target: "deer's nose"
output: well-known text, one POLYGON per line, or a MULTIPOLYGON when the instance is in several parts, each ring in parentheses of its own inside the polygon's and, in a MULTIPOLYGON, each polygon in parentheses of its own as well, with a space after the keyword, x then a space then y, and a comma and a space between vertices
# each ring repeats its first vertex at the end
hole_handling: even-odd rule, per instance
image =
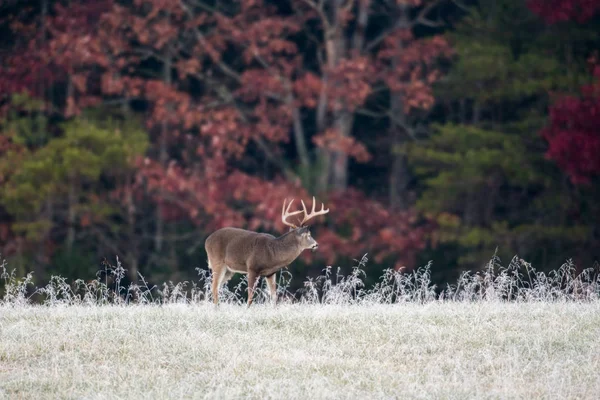
POLYGON ((311 247, 313 248, 311 248, 314 253, 318 248, 319 247, 318 243, 316 243, 311 247))

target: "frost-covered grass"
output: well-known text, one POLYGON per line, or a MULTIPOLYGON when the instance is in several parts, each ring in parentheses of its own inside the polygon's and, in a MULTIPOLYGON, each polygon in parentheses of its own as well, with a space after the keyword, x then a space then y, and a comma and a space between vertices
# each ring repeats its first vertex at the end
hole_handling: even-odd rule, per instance
POLYGON ((457 398, 516 398, 597 399, 600 388, 600 302, 574 303, 435 302, 427 304, 362 305, 352 306, 294 304, 272 307, 264 304, 249 308, 226 304, 217 309, 208 304, 135 305, 131 306, 0 306, 0 398, 286 398, 457 398))
MULTIPOLYGON (((386 270, 373 287, 365 289, 363 281, 365 265, 368 261, 366 254, 354 267, 349 276, 343 276, 329 267, 323 270, 323 274, 315 278, 307 278, 304 282, 304 288, 295 293, 288 291, 291 275, 285 270, 281 271, 277 285, 279 302, 286 304, 361 305, 410 303, 500 301, 509 302, 561 302, 566 301, 591 302, 600 300, 600 265, 579 271, 570 260, 557 269, 548 273, 538 272, 527 262, 517 257, 513 258, 506 268, 495 255, 480 272, 464 271, 456 283, 439 288, 431 280, 431 263, 412 272, 386 270)), ((34 287, 32 274, 19 278, 9 271, 5 262, 0 263, 0 277, 4 282, 4 292, 0 305, 30 305, 33 298, 38 303, 51 306, 59 305, 158 304, 203 304, 211 301, 211 277, 208 270, 197 268, 199 279, 195 282, 165 283, 159 286, 149 284, 141 274, 138 282, 125 287, 121 284, 126 272, 117 257, 116 266, 105 263, 104 269, 98 272, 97 279, 86 281, 79 279, 71 283, 59 276, 52 276, 48 284, 41 287, 34 287)), ((223 286, 219 299, 222 304, 244 304, 247 284, 245 277, 233 290, 223 286)), ((258 287, 254 299, 255 303, 266 303, 269 299, 263 279, 262 286, 258 287)))
POLYGON ((0 273, 5 288, 0 302, 0 398, 315 398, 513 398, 597 399, 600 392, 600 284, 597 267, 578 272, 570 262, 550 273, 537 272, 527 263, 515 257, 506 268, 494 257, 482 271, 463 274, 456 283, 438 289, 430 280, 431 264, 411 273, 386 271, 374 288, 363 287, 365 256, 348 276, 343 277, 327 268, 321 276, 305 280, 304 289, 297 293, 288 292, 289 274, 281 274, 279 306, 269 306, 265 290, 259 290, 257 301, 250 309, 244 306, 245 281, 221 294, 222 304, 217 309, 210 301, 210 276, 202 269, 198 282, 153 286, 140 277, 140 282, 123 288, 124 267, 106 265, 96 280, 69 282, 56 276, 45 286, 34 288, 31 275, 18 279, 2 263, 0 273))

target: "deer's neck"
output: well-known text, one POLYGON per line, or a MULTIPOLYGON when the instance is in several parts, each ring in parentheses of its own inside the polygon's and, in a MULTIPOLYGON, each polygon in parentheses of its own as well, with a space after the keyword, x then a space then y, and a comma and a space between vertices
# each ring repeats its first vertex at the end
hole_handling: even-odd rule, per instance
POLYGON ((277 264, 286 265, 292 262, 300 255, 303 250, 300 246, 294 232, 289 232, 272 241, 272 248, 274 256, 276 260, 277 264))

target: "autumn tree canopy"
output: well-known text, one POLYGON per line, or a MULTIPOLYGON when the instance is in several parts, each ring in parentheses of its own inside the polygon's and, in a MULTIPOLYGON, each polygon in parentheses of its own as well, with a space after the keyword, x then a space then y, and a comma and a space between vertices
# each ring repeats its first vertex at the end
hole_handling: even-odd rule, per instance
MULTIPOLYGON (((524 212, 523 203, 534 198, 541 204, 558 192, 559 168, 544 176, 550 166, 558 165, 576 183, 586 181, 592 188, 597 178, 597 85, 583 82, 582 56, 589 57, 598 41, 589 33, 599 7, 592 1, 455 2, 450 0, 288 0, 284 1, 45 0, 2 3, 0 82, 0 188, 0 252, 25 269, 35 268, 41 277, 55 269, 76 276, 80 264, 93 271, 98 258, 120 256, 134 281, 139 271, 155 280, 193 277, 195 267, 204 268, 203 238, 219 227, 233 226, 275 233, 286 232, 278 216, 284 199, 317 197, 332 209, 315 227, 321 251, 305 255, 295 268, 304 276, 327 265, 347 265, 369 252, 373 269, 413 267, 430 257, 443 256, 451 269, 464 261, 476 265, 497 244, 511 251, 537 251, 555 240, 566 244, 558 221, 555 236, 517 235, 515 230, 546 223, 541 214, 524 212), (566 96, 549 104, 551 92, 566 96)), ((580 197, 566 190, 564 207, 554 208, 560 216, 570 215, 588 195, 580 197)))
MULTIPOLYGON (((581 86, 580 92, 576 95, 567 95, 559 96, 555 103, 550 107, 550 118, 549 125, 542 132, 543 137, 548 141, 549 145, 547 156, 555 161, 567 172, 574 183, 589 183, 591 177, 600 174, 600 112, 600 70, 596 51, 589 58, 592 82, 581 86)), ((538 14, 549 24, 568 21, 575 21, 579 23, 587 23, 600 12, 600 3, 592 0, 586 0, 570 1, 563 0, 546 2, 538 1, 530 1, 529 6, 531 10, 538 14)))

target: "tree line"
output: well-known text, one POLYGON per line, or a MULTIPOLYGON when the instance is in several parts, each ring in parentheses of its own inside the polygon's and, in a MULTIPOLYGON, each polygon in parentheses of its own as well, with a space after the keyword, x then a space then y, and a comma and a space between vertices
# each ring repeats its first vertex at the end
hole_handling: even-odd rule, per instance
POLYGON ((286 230, 280 218, 283 199, 316 197, 332 211, 314 226, 320 252, 304 254, 292 273, 307 276, 328 265, 348 267, 369 252, 368 273, 376 278, 383 268, 413 268, 433 258, 437 280, 450 280, 462 269, 478 269, 497 251, 506 258, 516 254, 542 269, 553 269, 569 258, 586 268, 598 258, 600 232, 599 181, 600 163, 599 4, 584 0, 284 0, 100 0, 92 2, 79 0, 4 1, 0 2, 0 253, 20 273, 31 270, 40 281, 54 274, 77 278, 93 276, 101 259, 119 257, 132 281, 140 274, 154 281, 193 279, 196 267, 207 268, 203 240, 214 230, 227 225, 280 234, 286 230))

